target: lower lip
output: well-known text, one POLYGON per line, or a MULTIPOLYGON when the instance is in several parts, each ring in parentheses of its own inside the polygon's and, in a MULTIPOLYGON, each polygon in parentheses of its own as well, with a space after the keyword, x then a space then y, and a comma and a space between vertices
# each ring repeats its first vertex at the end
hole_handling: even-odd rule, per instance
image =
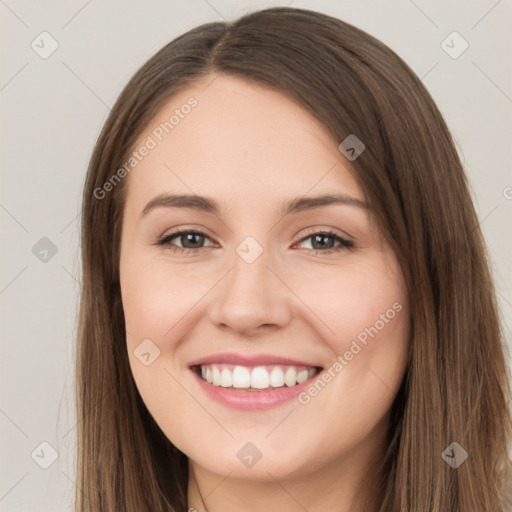
POLYGON ((191 370, 199 385, 209 397, 224 405, 234 409, 243 410, 253 410, 270 409, 276 407, 297 397, 299 394, 310 386, 312 381, 318 377, 319 372, 303 383, 290 387, 286 386, 266 391, 254 391, 236 390, 232 388, 226 388, 213 385, 202 379, 195 371, 191 370))

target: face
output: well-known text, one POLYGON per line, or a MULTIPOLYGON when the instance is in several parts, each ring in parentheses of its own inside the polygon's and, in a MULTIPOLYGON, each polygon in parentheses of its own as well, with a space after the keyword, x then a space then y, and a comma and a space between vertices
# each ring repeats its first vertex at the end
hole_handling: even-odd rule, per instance
POLYGON ((198 466, 209 472, 245 479, 264 480, 304 475, 335 465, 356 468, 382 444, 388 412, 404 375, 408 347, 409 313, 403 277, 394 254, 373 222, 363 194, 337 144, 312 116, 281 93, 221 75, 212 82, 212 77, 171 98, 136 144, 138 163, 128 175, 121 244, 120 274, 128 353, 135 383, 146 406, 166 436, 198 466))

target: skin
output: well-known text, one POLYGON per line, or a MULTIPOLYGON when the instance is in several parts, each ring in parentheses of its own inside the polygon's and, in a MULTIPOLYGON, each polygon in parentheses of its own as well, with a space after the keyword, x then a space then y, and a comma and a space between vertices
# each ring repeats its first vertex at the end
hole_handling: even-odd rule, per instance
MULTIPOLYGON (((127 176, 127 191, 122 230, 120 269, 122 297, 127 329, 127 348, 134 379, 146 406, 168 439, 190 458, 189 507, 213 512, 286 510, 290 511, 360 510, 350 506, 358 488, 369 497, 363 481, 365 471, 375 467, 384 448, 389 411, 405 372, 410 324, 404 280, 395 256, 377 229, 368 209, 350 205, 333 204, 284 216, 278 212, 284 202, 298 197, 337 193, 366 200, 345 158, 337 149, 338 144, 316 119, 283 94, 228 76, 209 77, 172 98, 140 137, 141 142, 192 95, 199 103, 127 176), (328 369, 362 331, 374 324, 395 302, 402 308, 306 406, 294 399, 270 410, 238 411, 211 400, 200 388, 188 366, 192 360, 216 353, 270 354, 303 360, 328 369), (140 217, 146 204, 161 193, 206 195, 219 203, 220 214, 173 207, 159 207, 140 217), (202 248, 179 252, 155 245, 159 237, 177 229, 202 231, 207 235, 202 248), (327 229, 355 243, 351 250, 330 237, 326 241, 341 250, 328 253, 307 237, 327 229), (252 236, 264 250, 250 265, 235 250, 246 236, 252 236), (147 367, 133 353, 142 340, 150 338, 161 354, 147 367), (254 443, 263 457, 248 469, 236 455, 247 442, 254 443)), ((188 241, 175 237, 175 247, 188 241)))

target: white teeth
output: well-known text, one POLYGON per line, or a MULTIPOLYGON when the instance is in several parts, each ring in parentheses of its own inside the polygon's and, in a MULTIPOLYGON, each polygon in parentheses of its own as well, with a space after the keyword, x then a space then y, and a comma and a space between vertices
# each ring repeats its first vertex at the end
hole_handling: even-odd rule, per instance
POLYGON ((270 383, 269 374, 264 367, 256 367, 252 370, 251 377, 251 387, 257 389, 265 389, 269 387, 270 383))
POLYGON ((288 367, 285 374, 284 373, 284 378, 285 384, 289 387, 293 386, 296 384, 296 380, 297 374, 295 368, 292 367, 288 367))
POLYGON ((212 384, 215 386, 220 386, 221 384, 221 375, 216 365, 212 365, 212 378, 213 376, 212 384))
POLYGON ((297 373, 297 381, 299 384, 306 381, 308 378, 308 370, 302 370, 297 373))
POLYGON ((309 368, 279 365, 251 367, 235 366, 224 364, 213 364, 209 365, 201 365, 200 372, 202 379, 215 386, 228 388, 245 389, 251 388, 260 390, 270 388, 291 387, 304 382, 314 376, 318 371, 314 368, 309 368))
POLYGON ((246 388, 251 387, 251 375, 250 370, 246 368, 241 366, 236 366, 233 371, 232 379, 233 383, 233 387, 238 388, 246 388))
POLYGON ((279 367, 275 366, 270 373, 270 385, 273 387, 281 387, 283 386, 285 381, 284 379, 284 375, 283 370, 279 367))
POLYGON ((222 370, 221 375, 221 386, 224 387, 231 387, 232 385, 232 374, 230 370, 226 368, 222 370))

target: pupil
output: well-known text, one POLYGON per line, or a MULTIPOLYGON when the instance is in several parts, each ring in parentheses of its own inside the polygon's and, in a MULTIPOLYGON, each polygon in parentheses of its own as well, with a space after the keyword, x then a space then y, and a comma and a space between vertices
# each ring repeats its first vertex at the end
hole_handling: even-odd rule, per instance
POLYGON ((313 248, 317 249, 320 248, 329 248, 333 247, 334 242, 331 236, 329 235, 317 235, 314 237, 313 244, 313 248), (331 243, 325 243, 325 239, 331 239, 331 243), (317 242, 320 242, 319 248, 315 246, 317 242))
POLYGON ((202 243, 204 237, 203 236, 199 234, 190 233, 185 235, 182 238, 182 243, 183 247, 190 248, 195 248, 199 246, 200 247, 202 243), (191 246, 187 246, 187 243, 191 243, 191 246), (185 239, 185 243, 183 243, 184 241, 185 239))

